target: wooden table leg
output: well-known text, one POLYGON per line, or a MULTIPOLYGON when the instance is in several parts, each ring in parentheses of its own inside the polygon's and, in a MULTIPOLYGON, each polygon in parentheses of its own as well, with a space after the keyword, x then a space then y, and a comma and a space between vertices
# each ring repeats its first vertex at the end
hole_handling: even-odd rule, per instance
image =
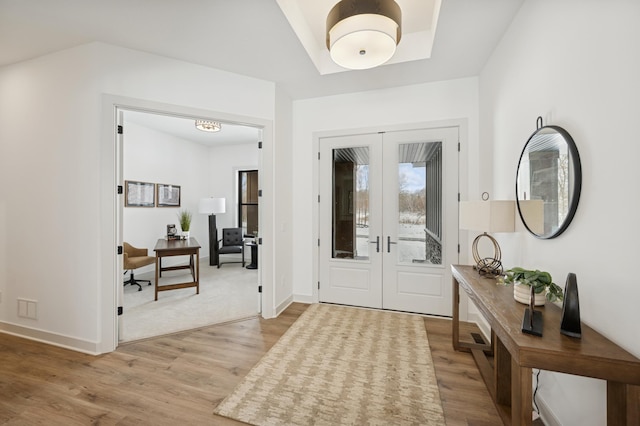
POLYGON ((160 260, 161 258, 156 254, 155 274, 155 301, 159 300, 158 299, 158 295, 159 277, 159 270, 161 265, 160 260))
POLYGON ((607 425, 610 426, 640 424, 638 409, 640 395, 637 394, 640 387, 629 385, 619 382, 607 381, 607 425))
POLYGON ((512 357, 511 364, 511 368, 512 394, 511 405, 512 425, 532 426, 532 369, 529 367, 522 367, 518 365, 516 361, 512 357))
POLYGON ((196 274, 195 278, 196 284, 196 290, 197 288, 196 294, 199 294, 199 249, 196 253, 196 274))
POLYGON ((452 298, 452 339, 453 347, 456 351, 460 350, 459 331, 459 284, 455 278, 453 278, 452 285, 452 289, 453 293, 452 298))
POLYGON ((512 371, 512 359, 511 355, 503 344, 499 339, 495 339, 493 347, 494 349, 494 372, 495 394, 496 403, 505 406, 510 406, 512 399, 512 383, 511 379, 512 371))

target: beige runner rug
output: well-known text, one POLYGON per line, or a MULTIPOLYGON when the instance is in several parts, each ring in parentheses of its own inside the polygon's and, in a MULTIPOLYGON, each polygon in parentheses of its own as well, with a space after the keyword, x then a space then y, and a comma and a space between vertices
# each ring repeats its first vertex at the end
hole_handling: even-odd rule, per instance
POLYGON ((314 304, 309 307, 249 373, 230 395, 221 402, 215 410, 215 414, 256 425, 445 425, 444 417, 423 318, 415 315, 322 304, 314 304))

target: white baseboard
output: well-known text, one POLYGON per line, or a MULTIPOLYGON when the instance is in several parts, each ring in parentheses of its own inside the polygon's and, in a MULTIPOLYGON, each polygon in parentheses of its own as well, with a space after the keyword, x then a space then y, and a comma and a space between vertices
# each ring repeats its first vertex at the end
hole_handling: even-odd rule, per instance
POLYGON ((488 323, 485 319, 480 313, 476 312, 470 312, 468 315, 468 322, 472 322, 477 324, 484 337, 486 342, 491 342, 491 329, 488 323))
POLYGON ((98 342, 93 342, 59 334, 23 326, 6 322, 0 322, 0 332, 27 339, 67 349, 92 355, 99 355, 98 342))
MULTIPOLYGON (((562 424, 559 420, 554 414, 544 399, 538 394, 536 397, 536 401, 539 409, 540 416, 543 422, 547 426, 562 426, 562 424)), ((534 385, 535 383, 535 376, 534 378, 534 385)))
POLYGON ((280 315, 287 307, 293 303, 293 297, 292 295, 288 297, 276 307, 275 314, 276 317, 280 315))
POLYGON ((314 303, 312 295, 304 295, 294 294, 293 297, 293 301, 296 302, 307 304, 312 304, 314 303))

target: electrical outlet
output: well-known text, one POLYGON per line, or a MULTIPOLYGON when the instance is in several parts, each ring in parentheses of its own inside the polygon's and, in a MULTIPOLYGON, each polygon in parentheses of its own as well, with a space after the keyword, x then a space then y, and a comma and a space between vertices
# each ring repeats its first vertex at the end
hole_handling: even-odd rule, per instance
POLYGON ((24 299, 17 299, 18 305, 18 317, 33 319, 37 319, 37 301, 24 299))

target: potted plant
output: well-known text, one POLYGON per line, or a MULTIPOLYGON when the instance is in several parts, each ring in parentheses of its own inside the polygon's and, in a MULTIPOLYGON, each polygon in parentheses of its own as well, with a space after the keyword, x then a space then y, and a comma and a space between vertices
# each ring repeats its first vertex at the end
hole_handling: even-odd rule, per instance
POLYGON ((182 210, 178 213, 179 223, 182 230, 182 234, 185 239, 189 239, 189 234, 190 226, 192 218, 192 214, 187 210, 182 210))
POLYGON ((519 267, 515 267, 506 271, 503 281, 506 284, 514 283, 514 299, 521 303, 530 304, 531 286, 533 286, 535 297, 535 305, 538 306, 544 305, 546 299, 553 303, 554 302, 563 300, 563 289, 553 282, 551 275, 547 272, 536 270, 529 270, 519 267))

